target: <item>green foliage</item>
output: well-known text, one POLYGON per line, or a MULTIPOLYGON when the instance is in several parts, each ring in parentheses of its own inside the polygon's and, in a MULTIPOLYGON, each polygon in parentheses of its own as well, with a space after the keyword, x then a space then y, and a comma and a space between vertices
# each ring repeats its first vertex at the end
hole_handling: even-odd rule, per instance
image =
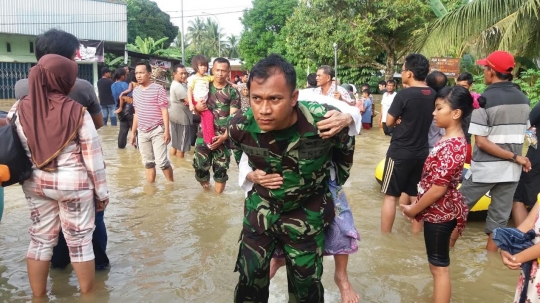
POLYGON ((224 36, 223 29, 218 26, 217 22, 214 21, 209 17, 205 19, 197 18, 194 20, 189 21, 186 38, 186 48, 196 54, 201 54, 208 58, 215 56, 216 58, 219 54, 220 44, 222 56, 226 51, 227 44, 222 41, 224 36))
MULTIPOLYGON (((148 0, 126 0, 127 6, 127 17, 128 43, 135 44, 136 37, 147 38, 159 39, 163 37, 167 37, 165 45, 168 46, 174 41, 178 33, 178 27, 171 23, 169 15, 160 10, 156 3, 148 0)), ((115 30, 113 27, 109 30, 115 30)))
POLYGON ((288 17, 292 14, 294 9, 298 4, 298 0, 253 0, 253 5, 252 9, 246 10, 241 19, 244 29, 239 44, 240 54, 243 59, 247 68, 251 68, 255 63, 265 57, 269 54, 269 50, 273 48, 276 37, 280 34, 281 30, 285 24, 288 17))
MULTIPOLYGON (((527 69, 520 73, 518 78, 513 80, 514 83, 518 84, 529 99, 531 103, 531 108, 540 102, 540 70, 536 69, 527 69)), ((483 93, 488 86, 484 83, 484 78, 483 74, 475 74, 474 77, 474 85, 473 90, 479 93, 483 93)))
POLYGON ((514 80, 515 83, 520 85, 522 90, 528 97, 531 103, 531 108, 540 102, 540 70, 536 69, 528 69, 520 74, 519 78, 514 80))
POLYGON ((109 53, 105 53, 104 60, 105 66, 112 68, 119 66, 122 64, 123 64, 124 56, 119 56, 115 54, 109 53))
POLYGON ((141 37, 137 36, 135 40, 135 44, 128 44, 127 47, 129 50, 137 52, 144 54, 157 54, 157 52, 164 49, 164 44, 168 39, 166 36, 156 41, 151 37, 146 38, 142 39, 141 37))
POLYGON ((239 40, 238 36, 234 35, 230 34, 232 35, 227 36, 224 45, 225 49, 223 51, 223 45, 222 48, 222 55, 231 58, 238 58, 240 57, 239 48, 239 40))
POLYGON ((427 22, 436 19, 427 2, 423 0, 395 1, 391 0, 369 1, 346 0, 313 0, 301 2, 287 22, 281 33, 284 37, 276 40, 284 45, 279 48, 285 49, 287 58, 296 64, 307 65, 307 61, 319 64, 333 64, 333 43, 337 42, 339 46, 339 64, 368 67, 378 70, 385 70, 385 78, 389 79, 393 76, 397 60, 407 53, 411 47, 407 42, 410 37, 427 22), (372 60, 384 52, 386 60, 382 63, 372 60))
POLYGON ((447 14, 448 12, 446 8, 443 3, 439 0, 430 0, 430 6, 432 10, 438 18, 439 18, 447 14))
POLYGON ((418 50, 430 56, 460 56, 464 53, 469 53, 484 56, 495 50, 506 50, 515 55, 533 58, 540 58, 540 0, 475 0, 463 4, 427 26, 423 30, 418 32, 415 40, 409 42, 417 46, 418 50))
POLYGON ((380 71, 371 67, 366 67, 360 68, 356 67, 338 66, 338 77, 342 83, 354 84, 359 91, 361 85, 366 83, 369 84, 372 92, 375 92, 378 87, 378 83, 384 76, 380 71))

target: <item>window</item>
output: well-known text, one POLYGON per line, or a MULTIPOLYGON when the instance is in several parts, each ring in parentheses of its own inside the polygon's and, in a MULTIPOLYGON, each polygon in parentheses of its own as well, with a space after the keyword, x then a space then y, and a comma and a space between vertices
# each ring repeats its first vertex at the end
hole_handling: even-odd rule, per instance
POLYGON ((11 45, 8 41, 8 43, 6 43, 6 46, 7 52, 11 52, 11 45))
POLYGON ((34 53, 34 43, 33 42, 29 42, 29 45, 30 53, 34 53))

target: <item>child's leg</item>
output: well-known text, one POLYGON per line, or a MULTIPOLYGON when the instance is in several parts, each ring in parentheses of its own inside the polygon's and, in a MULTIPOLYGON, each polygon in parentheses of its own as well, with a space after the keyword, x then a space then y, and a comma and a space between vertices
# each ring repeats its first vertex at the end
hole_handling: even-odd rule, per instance
POLYGON ((429 263, 429 267, 434 279, 434 303, 446 303, 450 302, 451 292, 451 288, 449 268, 450 262, 449 253, 451 236, 457 224, 457 220, 455 218, 454 220, 442 223, 436 223, 424 222, 424 236, 429 263))
POLYGON ((446 303, 450 302, 451 294, 451 283, 450 278, 449 267, 441 267, 429 264, 430 270, 433 276, 434 280, 433 301, 436 303, 446 303))
POLYGON ((343 303, 355 303, 359 301, 359 296, 354 290, 351 284, 348 279, 347 267, 348 263, 348 259, 349 255, 345 254, 340 254, 338 255, 334 255, 335 265, 335 273, 334 280, 340 291, 342 300, 343 303))
POLYGON ((211 111, 210 110, 206 110, 202 112, 201 113, 201 128, 202 128, 204 143, 209 144, 213 143, 211 139, 215 136, 214 129, 214 117, 211 111))

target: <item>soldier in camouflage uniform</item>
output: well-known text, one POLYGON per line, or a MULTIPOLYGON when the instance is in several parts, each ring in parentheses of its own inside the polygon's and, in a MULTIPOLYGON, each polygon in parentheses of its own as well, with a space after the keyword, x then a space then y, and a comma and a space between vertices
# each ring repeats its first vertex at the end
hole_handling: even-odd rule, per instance
POLYGON ((214 128, 216 137, 210 147, 204 142, 202 132, 200 126, 197 136, 193 164, 196 180, 205 188, 209 188, 210 172, 210 168, 213 168, 216 192, 222 193, 228 178, 227 171, 229 167, 231 152, 229 146, 228 137, 226 127, 229 117, 240 108, 240 99, 237 90, 227 83, 225 80, 229 73, 230 65, 229 61, 224 58, 218 58, 214 60, 213 67, 214 82, 209 84, 209 95, 206 103, 200 102, 195 106, 198 111, 202 111, 207 108, 214 114, 214 128))
POLYGON ((235 292, 235 302, 267 302, 269 294, 269 264, 277 244, 281 245, 285 251, 289 289, 289 302, 315 303, 324 301, 324 289, 321 282, 324 241, 324 229, 334 218, 334 206, 328 186, 330 175, 329 170, 332 160, 336 169, 338 183, 343 184, 348 177, 352 164, 354 148, 354 137, 350 137, 346 128, 329 140, 320 138, 316 123, 322 120, 329 106, 308 102, 297 102, 296 75, 293 66, 277 55, 271 55, 255 65, 250 76, 251 102, 252 107, 246 111, 237 112, 229 123, 228 130, 232 144, 248 155, 250 167, 270 173, 280 173, 283 177, 283 185, 278 189, 268 189, 256 183, 246 196, 241 244, 235 270, 241 274, 235 292))

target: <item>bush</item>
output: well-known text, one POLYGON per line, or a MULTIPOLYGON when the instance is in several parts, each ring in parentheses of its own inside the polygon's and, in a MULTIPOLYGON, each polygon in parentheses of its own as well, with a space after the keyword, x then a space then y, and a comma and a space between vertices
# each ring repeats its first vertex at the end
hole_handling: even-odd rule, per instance
MULTIPOLYGON (((540 70, 533 69, 529 69, 520 73, 518 78, 513 81, 514 83, 519 84, 523 92, 526 94, 530 101, 531 108, 535 105, 540 102, 540 70)), ((474 75, 474 84, 473 91, 480 93, 483 93, 487 87, 484 83, 484 78, 483 74, 479 75, 474 75)))
POLYGON ((528 69, 520 74, 519 78, 513 81, 520 85, 522 90, 528 97, 531 103, 531 108, 535 105, 540 102, 540 70, 532 69, 528 69))

